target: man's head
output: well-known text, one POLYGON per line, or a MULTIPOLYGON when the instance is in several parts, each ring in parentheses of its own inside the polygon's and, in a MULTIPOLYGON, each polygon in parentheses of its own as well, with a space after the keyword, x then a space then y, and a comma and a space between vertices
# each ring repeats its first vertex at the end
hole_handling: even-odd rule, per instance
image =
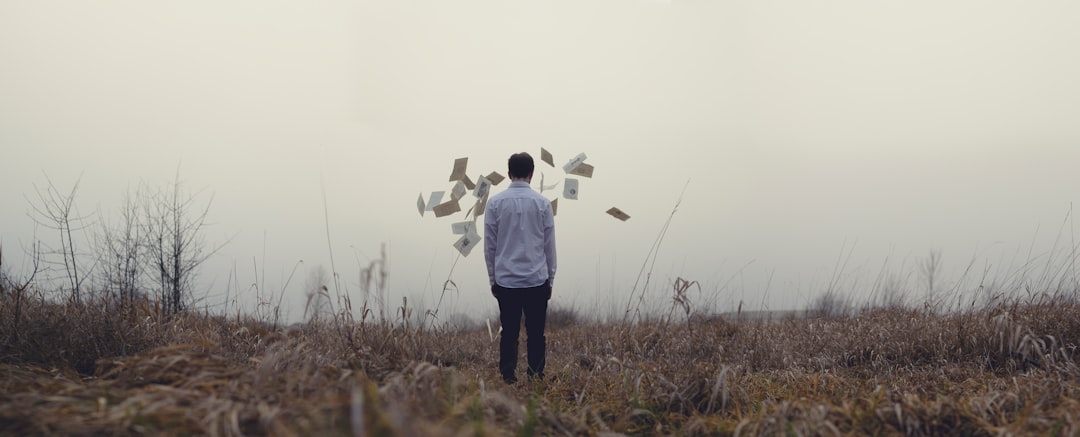
POLYGON ((508 170, 511 180, 530 180, 534 170, 534 162, 532 157, 526 152, 512 154, 508 161, 508 170))

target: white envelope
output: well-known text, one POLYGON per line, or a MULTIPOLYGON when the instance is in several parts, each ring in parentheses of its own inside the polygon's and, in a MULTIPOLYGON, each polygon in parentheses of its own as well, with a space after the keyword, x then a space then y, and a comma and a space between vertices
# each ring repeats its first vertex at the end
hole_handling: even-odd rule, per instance
POLYGON ((567 162, 563 167, 565 173, 570 173, 582 163, 585 161, 587 157, 585 153, 580 153, 574 158, 567 162))
POLYGON ((566 178, 564 184, 563 197, 572 200, 577 200, 578 196, 579 180, 571 178, 566 178))

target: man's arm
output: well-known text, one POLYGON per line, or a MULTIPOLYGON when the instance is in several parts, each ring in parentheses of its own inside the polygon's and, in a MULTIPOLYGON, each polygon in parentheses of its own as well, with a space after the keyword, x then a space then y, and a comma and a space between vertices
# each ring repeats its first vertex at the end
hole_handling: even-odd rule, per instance
POLYGON ((553 282, 557 267, 557 260, 555 238, 554 220, 552 211, 549 205, 544 214, 544 250, 547 264, 549 279, 549 287, 553 282))
POLYGON ((486 265, 489 277, 489 282, 491 286, 495 286, 495 269, 494 264, 497 245, 498 227, 495 205, 488 205, 484 215, 484 252, 486 265))

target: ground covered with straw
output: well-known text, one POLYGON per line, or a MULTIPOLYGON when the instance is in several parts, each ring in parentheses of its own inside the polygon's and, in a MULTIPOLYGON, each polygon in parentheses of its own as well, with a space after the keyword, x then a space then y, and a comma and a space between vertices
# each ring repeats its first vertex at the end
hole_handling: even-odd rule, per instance
POLYGON ((286 328, 237 317, 225 318, 191 314, 162 318, 149 306, 105 309, 105 304, 62 305, 10 291, 0 299, 0 435, 447 435, 1080 435, 1080 391, 1077 346, 1080 342, 1080 303, 1070 298, 1030 299, 944 314, 906 308, 870 309, 848 315, 771 320, 710 317, 636 323, 594 323, 565 318, 549 328, 549 380, 505 385, 496 373, 498 334, 487 329, 418 328, 399 322, 376 323, 343 317, 286 328))

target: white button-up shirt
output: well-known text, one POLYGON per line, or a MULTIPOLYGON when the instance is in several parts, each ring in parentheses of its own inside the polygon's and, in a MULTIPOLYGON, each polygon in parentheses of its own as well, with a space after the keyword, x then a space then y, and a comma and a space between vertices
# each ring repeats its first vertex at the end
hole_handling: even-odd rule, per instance
POLYGON ((553 279, 556 271, 556 256, 553 213, 550 201, 534 190, 524 181, 513 181, 507 189, 489 199, 485 212, 485 256, 490 284, 509 288, 529 288, 544 284, 549 278, 553 279))

